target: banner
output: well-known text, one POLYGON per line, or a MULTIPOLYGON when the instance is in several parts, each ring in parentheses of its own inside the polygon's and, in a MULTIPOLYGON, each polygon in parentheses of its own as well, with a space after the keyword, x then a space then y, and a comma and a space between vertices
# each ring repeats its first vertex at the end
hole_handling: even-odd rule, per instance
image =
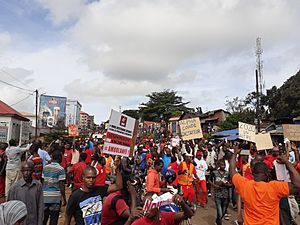
POLYGON ((136 120, 135 119, 114 110, 112 110, 111 113, 110 117, 107 131, 104 145, 103 150, 104 153, 114 155, 129 156, 131 148, 134 142, 133 137, 134 137, 135 125, 136 120))
POLYGON ((143 210, 146 212, 151 209, 154 208, 159 208, 161 206, 172 203, 173 201, 173 195, 169 192, 168 192, 159 196, 155 195, 152 196, 152 200, 151 198, 147 198, 144 205, 143 210))
POLYGON ((75 137, 79 135, 78 128, 79 127, 75 124, 70 124, 68 127, 68 132, 69 136, 75 137))
POLYGON ((273 147, 273 143, 271 137, 269 133, 265 133, 263 134, 257 134, 255 137, 255 141, 257 150, 263 150, 272 149, 273 147))
POLYGON ((185 142, 185 140, 189 140, 201 138, 203 137, 203 135, 199 118, 190 118, 192 119, 188 119, 180 120, 179 123, 182 138, 185 142))
POLYGON ((238 122, 239 130, 239 138, 247 141, 254 142, 255 142, 255 140, 256 130, 255 125, 248 124, 240 122, 238 122))
POLYGON ((284 137, 289 139, 291 141, 300 141, 300 125, 292 124, 284 124, 282 125, 283 129, 284 137))

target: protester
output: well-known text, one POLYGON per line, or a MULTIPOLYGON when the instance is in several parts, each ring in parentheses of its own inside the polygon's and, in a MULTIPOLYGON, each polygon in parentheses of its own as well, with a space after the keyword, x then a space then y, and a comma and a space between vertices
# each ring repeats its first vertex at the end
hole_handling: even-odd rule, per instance
POLYGON ((168 190, 167 188, 163 188, 159 187, 164 183, 161 183, 159 173, 161 172, 164 165, 163 161, 161 160, 156 160, 154 163, 154 169, 149 169, 147 174, 146 185, 146 193, 151 196, 152 195, 155 193, 158 194, 166 192, 168 192, 168 190))
POLYGON ((158 208, 154 208, 149 210, 145 215, 145 216, 139 219, 135 220, 137 216, 138 217, 141 216, 141 210, 139 210, 135 211, 126 223, 125 225, 176 225, 181 223, 182 221, 192 217, 194 214, 192 210, 185 202, 182 197, 178 195, 174 195, 173 200, 174 203, 182 208, 182 212, 177 213, 173 212, 160 212, 158 208))
POLYGON ((23 201, 14 200, 12 201, 10 201, 0 204, 0 224, 3 225, 23 225, 27 215, 27 209, 25 203, 21 202, 23 201))
POLYGON ((38 152, 39 156, 42 158, 43 162, 43 167, 45 167, 45 165, 51 162, 51 158, 48 152, 42 149, 43 145, 41 140, 38 140, 37 143, 39 147, 38 152))
POLYGON ((109 175, 112 173, 113 163, 113 159, 111 155, 105 154, 106 162, 105 169, 106 167, 106 174, 109 175))
POLYGON ((270 181, 269 167, 263 162, 257 162, 253 165, 252 172, 254 179, 253 181, 246 179, 236 172, 236 164, 235 157, 239 154, 240 150, 236 147, 235 150, 234 155, 230 162, 230 172, 232 179, 232 181, 244 202, 244 225, 261 224, 271 224, 278 225, 280 224, 279 217, 279 205, 280 199, 300 190, 300 176, 291 163, 289 163, 286 156, 279 156, 276 160, 285 165, 290 174, 291 182, 270 181))
POLYGON ((62 160, 62 153, 56 150, 51 155, 52 159, 51 163, 45 166, 42 177, 43 179, 43 184, 44 206, 44 219, 43 224, 46 225, 50 217, 50 225, 57 225, 60 210, 61 206, 65 206, 66 204, 65 187, 65 183, 66 177, 64 168, 60 164, 62 160))
POLYGON ((123 176, 123 189, 119 191, 109 194, 107 198, 105 200, 103 207, 101 221, 101 225, 124 225, 129 217, 132 211, 136 208, 137 202, 137 194, 135 189, 132 185, 130 181, 130 177, 126 176, 123 176))
POLYGON ((13 200, 17 200, 21 201, 25 203, 27 208, 27 215, 24 225, 31 225, 33 224, 38 225, 43 225, 44 211, 44 204, 42 186, 40 182, 32 178, 33 173, 34 169, 34 163, 31 161, 27 161, 22 163, 21 172, 24 177, 12 185, 9 191, 8 197, 8 201, 13 200))
POLYGON ((196 183, 195 181, 196 196, 197 200, 197 206, 204 207, 206 206, 207 202, 207 193, 206 180, 205 173, 208 168, 208 167, 205 160, 203 158, 203 153, 200 151, 198 151, 194 160, 194 161, 196 164, 195 168, 196 170, 197 175, 199 179, 196 183), (200 190, 202 193, 202 198, 200 195, 200 190))
POLYGON ((180 166, 178 174, 178 182, 182 189, 183 196, 184 200, 189 200, 189 201, 192 205, 194 201, 195 194, 193 186, 193 176, 195 177, 198 182, 199 179, 196 173, 195 167, 192 162, 192 154, 188 154, 188 153, 184 155, 185 161, 180 164, 180 166))
POLYGON ((8 146, 8 144, 4 143, 0 143, 0 203, 4 202, 5 198, 5 177, 7 158, 5 154, 5 150, 8 146))
POLYGON ((33 143, 30 147, 29 151, 31 155, 29 158, 29 160, 30 160, 34 163, 34 167, 33 174, 32 173, 33 178, 40 181, 42 176, 43 166, 43 161, 39 154, 38 153, 39 145, 37 143, 33 143))
POLYGON ((97 172, 95 168, 91 166, 88 166, 84 169, 83 174, 84 185, 82 188, 78 189, 72 193, 68 201, 65 216, 65 225, 70 225, 72 217, 74 217, 76 225, 95 225, 100 224, 101 220, 101 215, 103 200, 109 193, 115 192, 121 190, 123 186, 122 182, 122 178, 119 165, 116 165, 116 173, 117 171, 116 179, 116 183, 108 186, 95 186, 95 183, 97 172))
POLYGON ((229 218, 226 214, 227 206, 228 208, 229 198, 229 187, 231 187, 230 179, 229 174, 225 169, 225 164, 224 160, 221 160, 217 162, 217 169, 213 171, 212 170, 210 181, 211 179, 211 185, 212 185, 214 189, 215 199, 215 203, 217 211, 217 215, 216 222, 217 225, 222 225, 223 216, 225 220, 229 220, 229 218))
POLYGON ((95 182, 95 186, 103 186, 105 185, 106 177, 106 172, 105 168, 106 162, 104 157, 103 156, 99 156, 101 157, 98 157, 97 164, 93 166, 96 168, 97 172, 96 180, 95 182))
POLYGON ((168 168, 168 167, 171 162, 171 150, 169 145, 167 145, 164 149, 164 155, 163 153, 161 158, 164 164, 164 166, 161 172, 164 175, 168 168))
POLYGON ((79 157, 79 162, 75 164, 70 168, 69 173, 72 173, 73 175, 74 188, 73 189, 75 190, 79 188, 83 187, 83 171, 86 167, 87 166, 85 162, 87 156, 86 153, 81 153, 79 157))
POLYGON ((18 147, 16 141, 12 138, 9 142, 9 146, 6 148, 5 153, 7 157, 6 171, 6 175, 5 186, 6 198, 8 195, 8 190, 9 192, 11 186, 19 179, 20 168, 21 164, 21 157, 22 153, 29 150, 30 146, 29 143, 26 147, 22 148, 19 145, 18 147))

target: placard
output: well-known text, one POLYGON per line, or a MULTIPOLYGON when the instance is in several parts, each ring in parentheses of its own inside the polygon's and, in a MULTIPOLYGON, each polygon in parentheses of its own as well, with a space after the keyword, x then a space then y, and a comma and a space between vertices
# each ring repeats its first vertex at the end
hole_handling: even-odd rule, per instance
POLYGON ((75 137, 79 135, 78 126, 75 124, 72 124, 68 125, 68 132, 69 136, 75 137))
POLYGON ((284 137, 287 138, 291 141, 300 141, 300 125, 292 124, 283 124, 282 127, 283 127, 284 137))
POLYGON ((103 150, 104 153, 114 155, 129 156, 130 152, 130 150, 134 142, 133 140, 136 120, 135 119, 114 110, 112 110, 111 113, 110 117, 107 131, 104 145, 103 150))
POLYGON ((200 120, 197 116, 197 118, 194 118, 181 120, 180 119, 179 124, 182 138, 185 142, 185 140, 189 140, 201 138, 203 137, 202 129, 201 128, 200 120))
POLYGON ((271 137, 269 133, 265 133, 263 134, 257 134, 255 137, 255 141, 257 150, 263 150, 272 149, 273 147, 273 143, 271 137))
POLYGON ((246 123, 238 122, 239 130, 239 138, 245 140, 252 142, 255 142, 255 138, 256 130, 255 125, 248 124, 246 123))
POLYGON ((144 205, 143 210, 146 212, 151 209, 154 208, 159 208, 161 206, 172 203, 173 201, 173 195, 169 192, 168 192, 159 196, 155 195, 152 196, 152 200, 151 198, 147 198, 144 205))

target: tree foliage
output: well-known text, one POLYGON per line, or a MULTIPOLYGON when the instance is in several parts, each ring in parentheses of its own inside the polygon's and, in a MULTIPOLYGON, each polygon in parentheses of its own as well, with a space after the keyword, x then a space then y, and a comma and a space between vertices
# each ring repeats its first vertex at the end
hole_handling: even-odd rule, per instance
POLYGON ((161 92, 154 92, 145 96, 149 98, 149 99, 147 103, 142 103, 140 107, 140 112, 143 119, 143 120, 150 121, 161 122, 159 121, 163 120, 168 123, 169 118, 173 116, 179 116, 184 112, 191 112, 194 110, 185 106, 190 103, 188 102, 183 102, 183 98, 180 96, 178 96, 176 91, 170 90, 168 89, 161 92))
POLYGON ((139 110, 131 109, 127 110, 124 110, 122 113, 133 118, 138 119, 140 118, 140 115, 139 110))

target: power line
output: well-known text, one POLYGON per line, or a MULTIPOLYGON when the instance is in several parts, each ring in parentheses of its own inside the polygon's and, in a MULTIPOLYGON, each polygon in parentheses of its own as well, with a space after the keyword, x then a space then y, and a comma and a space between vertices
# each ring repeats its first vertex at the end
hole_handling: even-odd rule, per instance
POLYGON ((29 97, 33 95, 34 94, 29 94, 28 96, 11 105, 9 106, 13 106, 18 104, 24 101, 29 98, 29 97))
POLYGON ((13 78, 13 79, 17 81, 23 85, 28 87, 31 88, 29 85, 23 82, 10 73, 3 69, 1 69, 1 73, 2 72, 13 78))
POLYGON ((33 90, 26 89, 18 86, 14 85, 2 80, 0 80, 0 82, 1 82, 9 86, 22 90, 30 92, 33 92, 33 90))

